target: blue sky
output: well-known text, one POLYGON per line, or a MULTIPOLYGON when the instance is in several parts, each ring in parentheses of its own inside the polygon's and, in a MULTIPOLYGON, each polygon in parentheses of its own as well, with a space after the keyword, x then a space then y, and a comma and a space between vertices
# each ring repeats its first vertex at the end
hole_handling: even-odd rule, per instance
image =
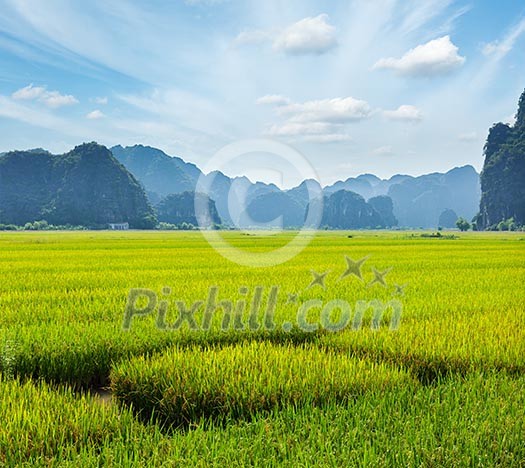
MULTIPOLYGON (((204 167, 215 152, 228 143, 247 138, 273 138, 298 148, 316 169, 323 184, 369 171, 385 178, 396 173, 420 174, 472 163, 479 170, 483 162, 482 150, 488 129, 495 121, 510 121, 525 85, 525 4, 520 0, 353 0, 328 2, 317 0, 200 0, 160 1, 0 0, 0 151, 41 147, 61 153, 84 141, 95 140, 105 145, 146 143, 204 167)), ((264 172, 254 175, 249 157, 227 170, 232 175, 246 172, 264 179, 264 172)))

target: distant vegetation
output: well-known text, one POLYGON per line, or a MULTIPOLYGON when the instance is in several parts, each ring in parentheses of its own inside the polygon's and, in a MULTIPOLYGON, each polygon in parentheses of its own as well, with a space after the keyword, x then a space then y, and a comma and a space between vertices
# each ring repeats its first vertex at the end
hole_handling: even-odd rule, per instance
POLYGON ((84 230, 87 228, 80 225, 76 226, 72 225, 54 225, 50 224, 45 220, 41 220, 31 223, 27 223, 22 226, 18 226, 13 224, 0 224, 0 231, 15 231, 19 230, 34 231, 41 231, 64 230, 84 230))
POLYGON ((461 217, 457 219, 456 223, 455 223, 457 228, 461 231, 467 231, 471 228, 471 224, 465 219, 461 217))

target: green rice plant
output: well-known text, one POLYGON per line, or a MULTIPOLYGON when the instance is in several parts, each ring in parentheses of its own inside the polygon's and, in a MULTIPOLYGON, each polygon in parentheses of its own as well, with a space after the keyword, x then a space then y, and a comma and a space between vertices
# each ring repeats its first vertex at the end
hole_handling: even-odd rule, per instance
MULTIPOLYGON (((98 388, 108 385, 110 372, 113 365, 123 360, 136 356, 149 356, 156 355, 173 346, 186 347, 221 345, 254 341, 269 341, 277 343, 294 343, 298 344, 315 340, 315 335, 300 332, 288 333, 281 330, 274 332, 258 332, 248 333, 231 331, 219 333, 193 333, 185 331, 173 333, 156 330, 154 326, 146 327, 138 327, 128 332, 123 332, 117 323, 87 323, 72 323, 67 326, 53 325, 34 325, 16 328, 16 346, 12 345, 6 346, 4 353, 0 355, 0 370, 4 368, 4 374, 23 378, 42 379, 50 383, 65 383, 77 389, 98 388)), ((13 327, 8 330, 0 330, 0 341, 3 334, 13 336, 13 327)))
POLYGON ((196 421, 189 430, 163 433, 154 425, 144 426, 136 421, 125 407, 102 405, 95 397, 74 394, 67 389, 14 381, 0 383, 0 466, 56 466, 79 467, 117 466, 128 467, 192 466, 338 466, 401 467, 431 466, 520 467, 525 459, 523 436, 525 432, 525 378, 512 377, 503 372, 472 373, 464 378, 455 375, 432 386, 399 385, 371 388, 364 394, 341 403, 330 403, 319 407, 305 406, 297 407, 289 406, 226 424, 205 419, 196 421))
POLYGON ((510 377, 504 373, 473 373, 465 378, 454 376, 434 386, 396 386, 386 390, 374 389, 344 405, 332 404, 322 407, 285 408, 267 415, 221 427, 201 425, 186 433, 180 432, 170 435, 175 447, 184 439, 186 448, 173 455, 179 464, 204 464, 218 467, 222 463, 235 466, 257 465, 294 467, 303 466, 416 467, 425 466, 521 467, 525 459, 523 436, 525 432, 525 380, 510 377))
MULTIPOLYGON (((347 233, 321 232, 309 247, 291 261, 268 270, 242 267, 225 260, 209 246, 198 232, 42 233, 19 232, 0 235, 0 343, 13 342, 9 367, 15 375, 68 383, 78 386, 105 385, 112 364, 132 356, 152 355, 172 346, 224 344, 254 339, 267 339, 279 343, 312 341, 379 362, 383 360, 410 367, 424 382, 451 372, 463 373, 494 368, 523 373, 525 364, 525 251, 517 233, 468 233, 453 242, 442 243, 419 237, 410 238, 406 233, 364 232, 347 233), (262 334, 220 329, 221 316, 208 332, 182 330, 164 331, 157 329, 154 316, 134 320, 130 332, 122 331, 122 320, 129 290, 137 287, 150 288, 160 293, 165 285, 171 288, 170 302, 182 301, 188 304, 205 298, 211 285, 219 286, 220 298, 240 299, 239 288, 245 285, 252 293, 256 286, 280 286, 275 330, 262 334), (395 292, 393 283, 407 284, 405 294, 399 297, 403 304, 401 323, 397 332, 367 330, 369 317, 360 331, 331 334, 286 333, 280 325, 285 322, 295 323, 298 306, 310 299, 330 300, 343 299, 352 304, 361 299, 389 301, 395 292), (362 282, 355 278, 337 279, 344 268, 344 254, 356 259, 369 255, 362 282), (387 277, 389 288, 365 287, 371 277, 370 266, 383 270, 394 267, 387 277), (308 289, 311 269, 329 272, 325 289, 318 287, 308 289), (298 303, 287 303, 287 293, 297 294, 298 303)), ((233 232, 224 234, 236 246, 251 250, 265 251, 290 239, 292 232, 270 237, 248 236, 233 232)), ((172 306, 166 320, 174 322, 177 314, 172 306)))
POLYGON ((233 419, 250 417, 258 413, 286 407, 314 407, 334 403, 344 403, 373 388, 384 389, 398 385, 416 386, 413 379, 406 373, 390 368, 383 364, 375 364, 320 350, 312 346, 299 347, 274 345, 262 342, 207 349, 196 348, 188 349, 174 348, 153 359, 136 358, 116 365, 111 374, 111 389, 118 400, 130 406, 147 420, 153 416, 162 423, 171 426, 188 425, 206 417, 221 419, 233 419))
MULTIPOLYGON (((228 262, 210 247, 198 232, 80 232, 19 232, 0 235, 0 466, 243 466, 247 465, 320 466, 523 466, 525 422, 525 250, 519 233, 462 233, 450 243, 406 232, 370 232, 321 232, 301 254, 285 264, 268 269, 251 269, 228 262), (131 288, 151 288, 171 304, 166 320, 172 324, 177 318, 175 302, 190 304, 205 298, 211 285, 219 287, 219 299, 241 300, 240 289, 280 287, 273 331, 221 330, 221 314, 208 331, 158 330, 155 315, 135 319, 129 332, 121 329, 127 294, 131 288), (309 300, 346 300, 349 304, 376 299, 384 302, 397 297, 404 306, 398 330, 370 330, 371 316, 365 316, 360 330, 312 333, 282 329, 285 322, 296 324, 297 307, 309 300), (106 386, 113 367, 125 401, 141 413, 145 426, 136 420, 127 405, 102 405, 98 399, 70 389, 106 386), (368 256, 362 278, 339 278, 345 267, 344 255, 357 259, 368 256), (189 430, 164 433, 149 418, 149 413, 165 424, 190 421, 189 430), (391 267, 386 286, 367 286, 372 278, 371 266, 383 271, 391 267), (312 287, 310 270, 327 273, 326 288, 312 287), (400 296, 393 284, 408 285, 400 296), (162 296, 165 285, 171 289, 170 296, 162 296), (175 392, 172 384, 185 376, 175 392), (188 398, 181 404, 180 392, 188 398)), ((287 232, 271 237, 224 232, 232 245, 259 253, 285 244, 295 233, 287 232)), ((319 321, 319 310, 314 310, 309 320, 319 321)))
POLYGON ((3 341, 3 345, 0 349, 0 371, 4 379, 10 379, 14 378, 15 374, 15 363, 16 359, 15 354, 16 352, 14 342, 5 337, 3 341))
POLYGON ((105 446, 116 445, 132 441, 138 445, 148 437, 148 432, 143 426, 136 422, 129 411, 119 409, 114 405, 103 405, 93 397, 75 394, 68 388, 52 388, 42 383, 35 384, 31 382, 21 383, 17 380, 4 381, 0 380, 0 466, 19 466, 24 463, 35 465, 47 465, 54 461, 74 459, 73 455, 83 451, 95 454, 105 446))

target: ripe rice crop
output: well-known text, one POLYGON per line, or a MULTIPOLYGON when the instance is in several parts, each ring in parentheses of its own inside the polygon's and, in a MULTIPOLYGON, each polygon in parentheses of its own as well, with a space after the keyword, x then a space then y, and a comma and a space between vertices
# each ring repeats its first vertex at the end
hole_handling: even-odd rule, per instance
POLYGON ((45 465, 49 461, 69 458, 72 454, 99 449, 105 445, 112 445, 123 443, 130 435, 139 439, 146 436, 146 430, 134 420, 130 412, 118 410, 115 406, 102 406, 95 398, 84 395, 76 395, 66 388, 52 388, 42 383, 35 384, 31 382, 21 383, 15 380, 4 381, 0 375, 0 418, 2 422, 0 426, 0 466, 20 466, 22 463, 32 461, 34 465, 39 464, 45 465))
POLYGON ((127 404, 148 419, 153 415, 162 422, 171 425, 190 424, 204 417, 222 417, 227 419, 253 416, 256 412, 273 410, 290 406, 297 408, 304 406, 315 407, 333 403, 344 403, 372 388, 383 389, 397 385, 410 385, 414 382, 408 374, 389 368, 382 364, 375 364, 320 350, 314 347, 277 346, 264 343, 253 343, 217 349, 170 349, 159 357, 152 359, 137 358, 117 365, 111 375, 111 388, 117 399, 127 404))
MULTIPOLYGON (((113 363, 127 357, 155 353, 177 344, 229 343, 252 338, 299 342, 312 340, 379 361, 383 359, 411 367, 426 380, 451 371, 467 372, 474 369, 502 368, 522 372, 525 367, 525 249, 519 233, 495 234, 477 233, 463 234, 456 240, 416 238, 401 234, 354 233, 350 240, 345 233, 323 233, 300 255, 288 263, 269 269, 251 269, 230 263, 210 248, 198 233, 52 233, 2 234, 0 238, 0 355, 5 342, 11 343, 11 368, 14 374, 83 386, 106 382, 113 363), (256 336, 243 332, 220 330, 220 317, 208 333, 183 329, 175 331, 157 330, 154 316, 134 320, 130 331, 122 332, 122 319, 130 288, 143 287, 160 292, 164 286, 170 286, 172 302, 181 300, 188 304, 205 298, 211 285, 218 286, 220 298, 240 299, 239 288, 246 285, 252 293, 259 284, 267 291, 273 284, 280 287, 275 330, 256 336), (285 321, 294 322, 298 306, 287 302, 287 293, 297 293, 299 303, 315 298, 325 302, 342 298, 352 304, 361 299, 391 299, 393 283, 406 284, 401 324, 397 332, 391 333, 385 329, 371 332, 365 327, 358 332, 328 333, 285 333, 279 325, 285 321), (388 276, 389 288, 368 287, 355 278, 337 279, 344 269, 344 255, 359 258, 370 255, 364 270, 366 282, 370 279, 370 264, 381 268, 394 267, 388 276), (326 291, 319 287, 307 289, 311 269, 329 272, 326 291)), ((289 233, 272 238, 226 233, 235 245, 265 249, 290 237, 289 233)), ((171 306, 166 320, 174 322, 177 310, 171 306)))
POLYGON ((244 466, 248 465, 315 466, 521 466, 525 457, 523 438, 525 431, 525 379, 492 372, 473 374, 465 378, 455 376, 431 386, 398 385, 387 388, 372 388, 360 397, 348 400, 346 404, 330 404, 319 407, 288 407, 246 419, 217 424, 203 419, 192 425, 190 430, 162 433, 153 423, 145 426, 135 420, 129 410, 115 405, 102 405, 95 397, 75 394, 64 388, 53 388, 44 384, 22 383, 16 381, 0 382, 0 466, 69 466, 73 467, 124 466, 165 466, 169 464, 183 466, 244 466))
MULTIPOLYGON (((293 260, 271 268, 255 269, 232 264, 212 249, 197 232, 26 232, 0 233, 0 407, 0 465, 23 466, 161 466, 167 459, 181 465, 259 465, 462 466, 523 466, 525 339, 525 245, 522 233, 459 233, 456 239, 427 237, 400 232, 322 232, 293 260), (177 304, 190 305, 206 299, 211 287, 218 287, 218 300, 250 304, 258 287, 263 288, 265 302, 272 287, 278 287, 273 330, 223 328, 224 312, 219 310, 207 331, 171 327, 178 318, 177 304), (365 313, 360 329, 303 331, 298 325, 298 309, 311 300, 321 305, 308 312, 308 323, 320 324, 322 306, 341 300, 351 307, 350 326, 355 319, 358 301, 387 302, 394 298, 403 305, 398 329, 390 330, 388 312, 374 331, 372 312, 365 313), (122 325, 128 294, 131 288, 147 288, 167 302, 166 329, 158 329, 158 310, 144 317, 134 317, 127 332, 122 325), (127 390, 119 396, 128 405, 103 405, 94 397, 72 391, 110 385, 127 390), (179 401, 167 398, 161 409, 153 396, 178 395, 167 387, 183 375, 189 377, 178 390, 190 396, 181 413, 179 401), (340 278, 346 267, 345 255, 355 260, 368 257, 363 267, 363 281, 353 276, 340 278), (185 430, 164 434, 155 422, 163 418, 171 423, 192 422, 185 430), (373 269, 386 272, 386 287, 373 283, 373 269), (312 271, 326 274, 324 286, 312 285, 312 271), (250 358, 264 370, 257 373, 249 365, 250 358), (230 374, 220 375, 218 361, 230 374), (143 410, 140 422, 133 411, 143 410)), ((258 252, 282 245, 294 234, 289 232, 268 237, 226 231, 225 235, 233 245, 258 252)), ((194 316, 198 324, 204 319, 202 308, 194 316)))

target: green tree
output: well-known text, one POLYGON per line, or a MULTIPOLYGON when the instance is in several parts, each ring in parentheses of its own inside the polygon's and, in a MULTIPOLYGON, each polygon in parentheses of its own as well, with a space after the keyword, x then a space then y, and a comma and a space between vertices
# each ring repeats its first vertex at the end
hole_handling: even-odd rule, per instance
POLYGON ((514 220, 514 218, 509 218, 509 219, 502 221, 498 224, 496 228, 500 231, 516 231, 518 228, 514 220))
POLYGON ((471 224, 465 219, 462 217, 461 217, 457 219, 456 224, 457 228, 462 232, 467 231, 471 228, 471 224))

